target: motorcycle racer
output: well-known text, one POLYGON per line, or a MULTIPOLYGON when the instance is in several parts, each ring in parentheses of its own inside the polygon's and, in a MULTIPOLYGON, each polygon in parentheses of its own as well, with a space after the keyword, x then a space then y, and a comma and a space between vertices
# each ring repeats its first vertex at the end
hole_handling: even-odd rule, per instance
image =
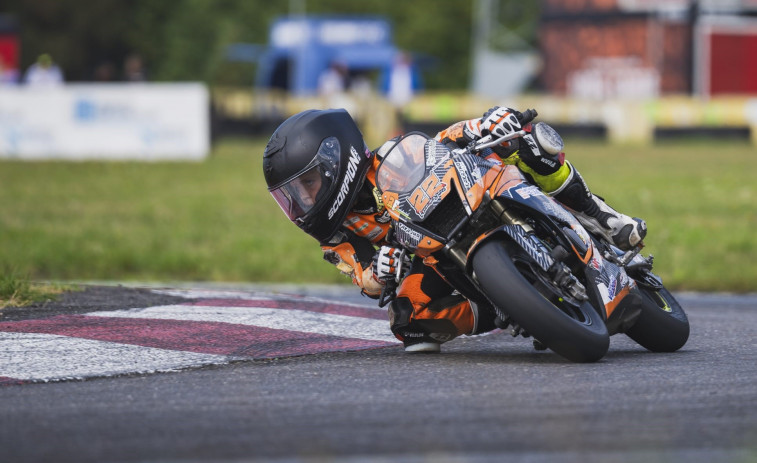
MULTIPOLYGON (((419 257, 411 260, 386 241, 391 230, 390 218, 376 186, 376 170, 384 155, 397 143, 391 139, 374 151, 368 149, 355 122, 345 110, 308 110, 289 117, 272 135, 264 151, 263 168, 269 191, 290 220, 320 243, 325 259, 349 276, 365 295, 378 299, 388 279, 402 278, 396 297, 389 306, 390 330, 404 344, 406 352, 439 352, 441 344, 457 336, 483 333, 495 329, 493 312, 485 307, 489 301, 468 301, 419 257)), ((636 246, 646 235, 645 222, 617 212, 591 192, 579 173, 563 156, 562 141, 557 133, 550 130, 537 130, 525 137, 491 148, 506 163, 516 165, 534 184, 572 210, 586 228, 601 235, 623 250, 636 246)), ((491 134, 495 138, 522 130, 523 114, 511 108, 493 107, 480 118, 459 122, 437 134, 436 140, 453 148, 464 147, 471 142, 491 134)))

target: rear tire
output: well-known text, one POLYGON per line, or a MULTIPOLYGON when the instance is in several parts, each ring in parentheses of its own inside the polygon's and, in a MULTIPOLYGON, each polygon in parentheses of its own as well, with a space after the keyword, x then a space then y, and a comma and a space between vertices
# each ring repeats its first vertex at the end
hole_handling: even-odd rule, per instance
POLYGON ((508 244, 498 240, 491 240, 481 244, 472 258, 472 265, 481 288, 494 305, 500 308, 507 314, 522 328, 545 346, 560 355, 574 362, 593 362, 602 358, 609 349, 609 335, 603 319, 588 302, 584 301, 577 305, 571 305, 560 299, 551 301, 533 286, 528 270, 516 267, 507 248, 508 244))
POLYGON ((645 287, 639 286, 642 297, 642 309, 638 319, 632 327, 626 331, 627 335, 640 345, 653 352, 673 352, 679 349, 687 342, 690 331, 688 319, 681 306, 667 289, 663 288, 657 291, 645 287))

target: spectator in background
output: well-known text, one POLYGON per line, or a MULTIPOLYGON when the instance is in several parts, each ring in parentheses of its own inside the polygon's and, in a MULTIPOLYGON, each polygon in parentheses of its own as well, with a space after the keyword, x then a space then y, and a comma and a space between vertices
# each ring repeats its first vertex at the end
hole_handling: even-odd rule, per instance
POLYGON ((29 85, 42 86, 54 86, 61 85, 64 81, 63 74, 60 68, 54 62, 51 56, 45 53, 39 56, 36 62, 28 68, 24 76, 24 83, 29 85))
POLYGON ((116 78, 116 69, 114 65, 110 61, 106 61, 101 63, 96 67, 94 71, 93 76, 95 82, 113 82, 116 78))
POLYGON ((0 85, 6 85, 13 84, 17 83, 18 75, 18 71, 15 69, 8 66, 3 55, 0 55, 0 85))
POLYGON ((412 100, 414 92, 417 87, 417 83, 415 79, 415 75, 412 69, 412 64, 410 56, 407 53, 401 52, 396 57, 388 77, 388 82, 386 88, 388 98, 395 108, 399 111, 408 103, 412 100))
POLYGON ((346 66, 342 63, 336 62, 332 62, 328 68, 319 76, 318 83, 318 92, 321 97, 332 97, 344 93, 348 87, 348 72, 346 66))
POLYGON ((324 108, 345 108, 350 114, 355 114, 358 110, 355 100, 347 91, 350 85, 348 68, 344 63, 335 61, 319 76, 318 83, 318 95, 321 97, 324 108))
POLYGON ((128 55, 124 62, 123 79, 128 82, 143 82, 147 80, 146 72, 145 70, 143 61, 141 56, 135 53, 128 55))

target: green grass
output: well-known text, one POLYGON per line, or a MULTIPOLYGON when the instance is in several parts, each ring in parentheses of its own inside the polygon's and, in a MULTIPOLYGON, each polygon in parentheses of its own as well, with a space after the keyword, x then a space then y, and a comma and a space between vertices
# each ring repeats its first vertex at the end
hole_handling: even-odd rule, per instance
MULTIPOLYGON (((34 280, 79 280, 289 282, 348 283, 347 279, 322 259, 318 244, 287 221, 266 190, 261 170, 261 155, 265 141, 225 140, 216 146, 211 157, 203 163, 45 162, 0 161, 0 264, 18 269, 34 280)), ((620 210, 646 219, 650 228, 646 250, 656 255, 656 269, 672 289, 757 291, 757 249, 754 175, 755 149, 746 143, 718 144, 711 142, 661 145, 647 150, 568 140, 568 155, 596 193, 620 210)))
POLYGON ((591 188, 619 210, 646 219, 649 229, 645 251, 655 256, 655 268, 670 288, 682 290, 712 290, 744 292, 757 290, 757 234, 757 188, 754 183, 757 164, 757 149, 745 142, 717 143, 712 140, 691 140, 681 143, 662 143, 652 148, 616 147, 594 144, 568 144, 568 155, 578 167, 591 188))
POLYGON ((25 271, 34 279, 94 280, 315 281, 344 282, 322 258, 318 244, 286 220, 266 189, 261 170, 261 158, 264 142, 228 141, 217 147, 210 159, 203 163, 41 162, 0 162, 0 260, 25 271))
POLYGON ((77 290, 75 286, 50 283, 40 283, 30 282, 28 278, 20 274, 14 269, 6 268, 0 274, 0 310, 6 307, 13 306, 26 306, 34 303, 57 299, 60 294, 66 291, 77 290))

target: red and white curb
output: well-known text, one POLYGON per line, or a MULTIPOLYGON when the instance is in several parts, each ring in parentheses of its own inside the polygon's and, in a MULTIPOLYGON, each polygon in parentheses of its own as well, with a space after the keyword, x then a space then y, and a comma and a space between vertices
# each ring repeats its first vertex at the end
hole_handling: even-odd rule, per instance
POLYGON ((312 298, 263 297, 241 293, 197 291, 175 291, 170 294, 202 299, 190 303, 121 310, 92 312, 81 315, 62 315, 41 319, 7 322, 0 322, 0 385, 33 382, 43 382, 178 370, 209 365, 218 365, 240 360, 277 358, 325 352, 352 351, 391 346, 399 344, 390 331, 385 310, 312 298))

